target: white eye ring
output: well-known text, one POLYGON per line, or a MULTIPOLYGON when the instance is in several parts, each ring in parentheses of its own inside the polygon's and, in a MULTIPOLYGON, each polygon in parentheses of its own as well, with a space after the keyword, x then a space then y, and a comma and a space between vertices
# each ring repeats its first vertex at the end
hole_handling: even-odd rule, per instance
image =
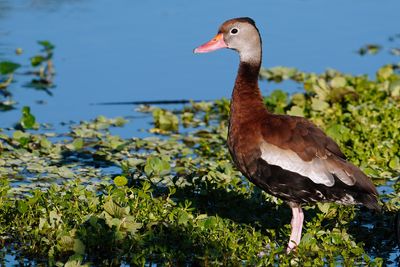
POLYGON ((237 35, 239 33, 239 29, 237 28, 233 28, 230 30, 230 34, 233 35, 237 35))

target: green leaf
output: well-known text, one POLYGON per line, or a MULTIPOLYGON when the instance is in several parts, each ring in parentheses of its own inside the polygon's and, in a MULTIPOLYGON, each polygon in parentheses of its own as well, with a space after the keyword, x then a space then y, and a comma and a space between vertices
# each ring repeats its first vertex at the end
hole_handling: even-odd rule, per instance
POLYGON ((120 127, 124 126, 128 121, 129 120, 127 120, 122 117, 119 117, 115 118, 114 122, 115 126, 120 127))
POLYGON ((114 179, 114 184, 118 186, 123 186, 127 185, 128 181, 126 177, 121 175, 120 176, 116 176, 114 179))
POLYGON ((295 105, 303 108, 304 106, 305 108, 306 103, 306 99, 304 94, 302 93, 295 93, 297 94, 293 94, 291 98, 291 102, 295 105))
POLYGON ((13 139, 14 139, 20 142, 21 139, 29 139, 30 135, 29 133, 26 133, 19 130, 16 130, 13 134, 13 139))
POLYGON ((288 115, 295 116, 299 116, 303 117, 304 115, 304 109, 298 106, 292 106, 290 110, 288 111, 287 112, 288 115))
POLYGON ((389 163, 389 167, 396 170, 400 170, 400 161, 399 157, 395 156, 395 157, 391 159, 389 163))
POLYGON ((25 129, 33 129, 36 123, 36 119, 35 118, 30 112, 30 107, 26 106, 24 106, 22 110, 22 117, 20 120, 20 125, 25 129))
POLYGON ((23 214, 28 210, 28 206, 26 202, 22 200, 21 200, 17 202, 17 207, 19 212, 23 214))
POLYGON ((121 218, 127 214, 126 209, 123 208, 116 204, 113 200, 108 200, 103 206, 104 210, 110 215, 114 218, 121 218))
POLYGON ((153 118, 155 126, 155 127, 165 131, 177 131, 179 126, 179 119, 176 115, 169 111, 157 108, 153 112, 153 118))
POLYGON ((83 242, 79 239, 74 239, 73 251, 77 254, 82 255, 84 255, 85 251, 85 246, 83 242))
POLYGON ((142 164, 146 162, 144 159, 136 158, 129 158, 125 161, 128 167, 135 167, 142 164))
POLYGON ((382 48, 380 45, 374 44, 367 44, 359 49, 358 52, 360 55, 364 55, 368 54, 373 55, 377 54, 382 48))
POLYGON ((135 217, 131 216, 126 216, 124 221, 122 225, 126 230, 132 233, 136 233, 142 226, 142 224, 135 221, 135 217))
POLYGON ((83 256, 79 254, 75 254, 69 257, 67 262, 65 263, 64 267, 89 267, 89 264, 82 264, 83 258, 83 256))
POLYGON ((147 176, 153 176, 164 175, 170 172, 170 167, 171 169, 169 162, 161 158, 152 156, 147 159, 146 164, 144 169, 147 176))
POLYGON ((62 250, 67 251, 71 250, 72 247, 73 249, 74 244, 74 240, 71 236, 67 235, 63 235, 59 240, 59 243, 62 249, 62 250))
POLYGON ((318 78, 315 83, 312 84, 312 90, 317 94, 318 98, 319 99, 323 101, 329 99, 330 90, 325 80, 321 78, 318 78))
POLYGON ((53 50, 55 47, 52 43, 46 40, 42 41, 38 41, 38 44, 42 46, 45 49, 43 50, 49 51, 53 50))
POLYGON ((327 127, 326 133, 331 137, 336 140, 340 140, 345 141, 349 139, 350 129, 343 125, 339 124, 333 124, 335 125, 331 125, 328 129, 327 127))
POLYGON ((347 82, 345 78, 343 77, 337 76, 333 78, 330 82, 331 87, 336 88, 341 88, 345 86, 346 86, 347 82))
POLYGON ((188 213, 185 211, 181 211, 178 216, 178 224, 182 225, 186 225, 189 219, 188 213))
POLYGON ((30 62, 31 60, 31 65, 34 67, 41 65, 40 64, 46 60, 46 58, 40 55, 35 55, 37 56, 31 57, 30 62))
POLYGON ((377 71, 377 75, 378 79, 385 80, 387 80, 393 73, 393 67, 391 65, 387 65, 383 67, 382 67, 377 71))
POLYGON ((292 68, 281 66, 276 66, 278 67, 267 68, 269 69, 262 68, 260 71, 260 76, 262 79, 266 79, 269 81, 273 81, 278 83, 283 81, 284 80, 290 79, 294 77, 298 72, 298 70, 294 68, 292 68))
POLYGON ((119 136, 111 136, 107 138, 109 142, 109 146, 114 150, 118 150, 119 149, 124 145, 124 140, 123 142, 119 136))
POLYGON ((52 147, 52 143, 44 136, 43 135, 40 139, 40 146, 43 148, 48 149, 52 147))
POLYGON ((271 103, 276 105, 281 104, 286 104, 287 100, 287 93, 282 91, 283 90, 274 90, 268 97, 271 103))
POLYGON ((210 229, 215 228, 218 222, 216 217, 212 216, 204 220, 204 226, 207 230, 208 227, 210 229))
POLYGON ((327 109, 328 107, 329 109, 329 104, 326 102, 317 98, 312 98, 312 102, 311 106, 313 110, 318 111, 323 111, 327 109))
POLYGON ((313 240, 315 243, 315 237, 310 233, 305 233, 301 239, 301 244, 304 245, 310 245, 310 244, 313 240))
POLYGON ((60 177, 65 178, 70 178, 70 179, 75 177, 75 175, 73 171, 67 167, 65 166, 61 166, 63 167, 58 168, 57 172, 60 177))
POLYGON ((396 81, 391 82, 389 88, 390 93, 392 97, 399 98, 400 96, 400 80, 396 80, 396 81))
POLYGON ((330 203, 317 203, 317 205, 320 211, 326 214, 326 212, 327 214, 331 205, 330 203))
POLYGON ((0 63, 0 74, 5 75, 9 74, 14 73, 14 71, 20 67, 22 65, 13 62, 7 61, 3 61, 1 62, 0 63))
POLYGON ((72 146, 73 146, 75 150, 79 150, 83 148, 84 144, 84 142, 82 138, 77 138, 72 142, 72 146))

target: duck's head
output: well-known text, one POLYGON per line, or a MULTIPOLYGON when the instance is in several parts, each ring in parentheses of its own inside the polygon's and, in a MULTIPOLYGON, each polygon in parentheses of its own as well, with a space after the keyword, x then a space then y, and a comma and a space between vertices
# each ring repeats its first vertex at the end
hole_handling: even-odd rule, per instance
POLYGON ((245 17, 243 18, 237 18, 228 20, 223 23, 220 27, 217 35, 208 42, 194 49, 194 53, 205 53, 217 50, 223 48, 227 48, 235 50, 240 54, 241 61, 249 61, 260 60, 261 54, 261 39, 257 28, 254 21, 250 18, 245 17))

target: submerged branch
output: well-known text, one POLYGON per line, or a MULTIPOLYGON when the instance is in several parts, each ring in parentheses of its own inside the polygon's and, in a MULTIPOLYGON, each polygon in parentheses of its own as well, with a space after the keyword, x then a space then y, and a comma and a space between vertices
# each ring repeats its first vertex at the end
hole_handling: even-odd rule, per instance
POLYGON ((94 103, 91 105, 153 105, 162 104, 166 105, 177 104, 188 104, 194 102, 196 103, 201 102, 207 102, 210 100, 192 100, 182 99, 180 100, 164 100, 144 101, 135 101, 115 102, 108 102, 94 103))

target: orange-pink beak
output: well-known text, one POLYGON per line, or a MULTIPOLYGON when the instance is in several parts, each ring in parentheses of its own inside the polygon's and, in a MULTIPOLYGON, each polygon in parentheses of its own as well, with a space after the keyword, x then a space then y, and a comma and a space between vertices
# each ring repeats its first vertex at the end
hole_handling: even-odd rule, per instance
POLYGON ((228 47, 224 41, 222 33, 218 33, 213 39, 206 43, 194 49, 194 53, 205 53, 217 50, 217 49, 226 48, 228 47))

